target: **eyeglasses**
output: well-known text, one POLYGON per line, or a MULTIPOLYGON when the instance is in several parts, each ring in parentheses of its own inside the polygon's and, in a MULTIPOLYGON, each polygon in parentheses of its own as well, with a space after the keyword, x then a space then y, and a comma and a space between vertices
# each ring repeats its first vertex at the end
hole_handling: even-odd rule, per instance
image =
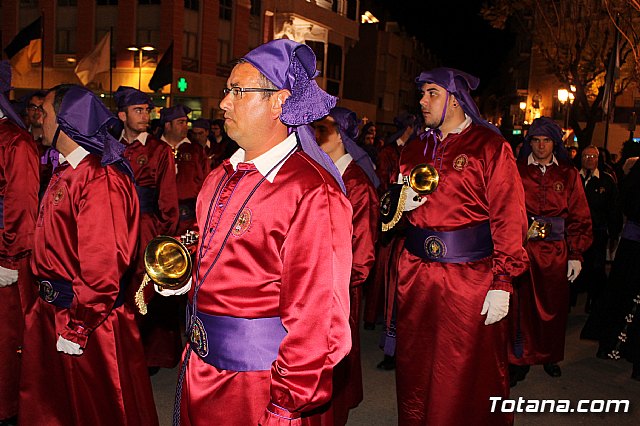
POLYGON ((242 97, 242 93, 249 92, 277 92, 279 89, 259 88, 243 88, 238 86, 230 88, 224 88, 223 93, 225 97, 230 93, 232 93, 234 97, 241 99, 242 97))
POLYGON ((33 104, 29 104, 27 107, 28 110, 33 111, 38 111, 42 113, 44 110, 42 106, 40 106, 33 104))
POLYGON ((593 159, 598 158, 598 155, 594 154, 584 154, 583 157, 585 159, 593 159))

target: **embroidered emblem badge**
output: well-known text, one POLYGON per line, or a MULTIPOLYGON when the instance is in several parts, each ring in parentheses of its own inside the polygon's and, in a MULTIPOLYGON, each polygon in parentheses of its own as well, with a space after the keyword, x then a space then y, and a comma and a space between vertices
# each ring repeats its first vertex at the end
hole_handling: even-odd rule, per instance
POLYGON ((148 157, 145 155, 141 155, 137 157, 136 161, 138 165, 143 166, 147 164, 148 162, 148 157))
POLYGON ((192 157, 191 153, 186 152, 181 154, 180 159, 182 161, 191 161, 192 157))
POLYGON ((468 164, 468 159, 467 155, 463 154, 457 156, 454 160, 453 164, 453 168, 458 171, 462 171, 468 164))
POLYGON ((44 280, 40 282, 40 293, 42 297, 46 302, 51 303, 58 297, 59 293, 53 289, 52 284, 48 281, 44 280))
POLYGON ((237 237, 238 237, 245 233, 250 226, 252 217, 251 209, 245 208, 241 213, 233 227, 232 234, 237 237))
POLYGON ((428 257, 432 259, 436 259, 441 258, 445 256, 447 251, 445 243, 437 236, 429 236, 425 241, 424 245, 425 251, 428 257))
POLYGON ((391 209, 391 205, 392 201, 390 192, 386 192, 380 201, 380 210, 382 215, 385 216, 389 215, 391 209))
POLYGON ((207 334, 203 324, 201 320, 197 317, 195 317, 195 320, 192 326, 190 336, 190 340, 194 349, 199 356, 203 358, 208 355, 208 343, 207 334))
POLYGON ((562 192, 564 189, 564 184, 560 181, 558 181, 554 183, 553 186, 554 191, 558 192, 562 192))
POLYGON ((63 199, 65 195, 65 191, 63 186, 59 186, 53 190, 52 200, 54 205, 58 205, 63 199))

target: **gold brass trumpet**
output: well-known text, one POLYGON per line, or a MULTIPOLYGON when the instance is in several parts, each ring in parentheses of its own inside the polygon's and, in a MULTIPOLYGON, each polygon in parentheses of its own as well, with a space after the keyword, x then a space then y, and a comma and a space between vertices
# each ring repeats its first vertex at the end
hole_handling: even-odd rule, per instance
POLYGON ((439 180, 439 174, 435 167, 429 164, 423 164, 416 165, 411 171, 410 174, 406 180, 406 182, 414 191, 420 195, 427 195, 433 193, 437 188, 439 180))
POLYGON ((148 244, 145 250, 144 257, 144 264, 146 273, 142 283, 135 296, 135 302, 141 314, 145 315, 147 312, 147 305, 144 298, 144 289, 151 280, 161 289, 176 290, 185 286, 191 277, 192 265, 191 253, 187 245, 193 245, 197 239, 197 234, 190 232, 180 237, 184 242, 172 237, 163 235, 153 238, 148 244))

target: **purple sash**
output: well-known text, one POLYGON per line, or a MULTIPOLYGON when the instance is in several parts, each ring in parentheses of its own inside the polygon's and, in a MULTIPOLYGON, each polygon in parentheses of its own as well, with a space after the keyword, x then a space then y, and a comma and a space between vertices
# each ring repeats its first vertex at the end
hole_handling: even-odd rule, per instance
POLYGON ((640 242, 640 224, 633 221, 628 220, 625 224, 623 228, 622 234, 622 238, 633 241, 640 242))
POLYGON ((549 234, 543 239, 539 237, 534 237, 530 238, 530 241, 538 241, 542 240, 547 241, 560 241, 565 239, 565 222, 564 218, 560 217, 534 216, 532 216, 534 220, 537 220, 540 224, 549 223, 551 224, 551 229, 549 234))
MULTIPOLYGON (((257 371, 270 370, 272 363, 276 360, 281 342, 288 333, 283 326, 280 317, 274 317, 251 319, 211 315, 200 312, 196 312, 194 323, 190 327, 190 344, 199 357, 209 364, 221 369, 233 371, 257 371)), ((191 310, 190 305, 187 312, 191 310)))
POLYGON ((493 246, 489 221, 478 225, 463 229, 452 231, 439 232, 421 228, 411 225, 408 229, 404 247, 411 253, 426 260, 447 263, 461 263, 475 261, 491 256, 493 252, 493 246))
POLYGON ((197 216, 195 216, 196 198, 191 199, 179 200, 179 220, 182 221, 193 219, 197 216))
POLYGON ((156 189, 137 185, 134 185, 138 196, 140 207, 140 213, 154 213, 158 211, 158 195, 156 189))

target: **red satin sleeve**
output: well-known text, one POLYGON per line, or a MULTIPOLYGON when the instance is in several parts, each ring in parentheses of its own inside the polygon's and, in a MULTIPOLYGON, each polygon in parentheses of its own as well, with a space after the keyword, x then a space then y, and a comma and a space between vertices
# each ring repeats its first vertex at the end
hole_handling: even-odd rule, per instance
POLYGON ((156 215, 158 226, 157 230, 158 234, 173 235, 176 231, 179 219, 178 200, 174 156, 170 147, 164 143, 159 142, 160 146, 158 146, 156 154, 157 158, 156 175, 156 183, 158 191, 158 214, 156 215))
POLYGON ((4 174, 3 178, 4 212, 4 228, 1 235, 2 239, 0 246, 0 259, 5 266, 16 270, 18 266, 16 260, 28 254, 32 248, 38 200, 39 176, 39 160, 35 144, 29 135, 11 123, 5 123, 2 127, 4 131, 0 131, 0 137, 11 138, 11 142, 4 144, 2 157, 4 174), (16 131, 10 131, 13 127, 16 131))
POLYGON ((591 246, 593 237, 591 216, 588 204, 580 176, 576 169, 570 169, 572 175, 568 182, 570 186, 568 192, 568 213, 565 224, 566 239, 568 246, 568 256, 570 260, 578 260, 582 261, 582 254, 591 246))
POLYGON ((79 274, 73 278, 72 284, 76 296, 70 309, 66 311, 68 316, 68 321, 64 329, 58 331, 64 338, 77 343, 82 347, 86 347, 89 334, 103 322, 112 310, 120 288, 120 278, 128 267, 128 262, 137 242, 139 208, 137 198, 134 194, 132 184, 126 177, 116 174, 112 169, 97 177, 84 186, 81 194, 76 218, 77 230, 79 274))
POLYGON ((490 224, 494 248, 492 259, 492 268, 494 279, 491 286, 491 290, 503 290, 511 292, 511 279, 525 272, 528 267, 527 256, 523 243, 527 230, 527 222, 524 191, 515 160, 510 146, 505 142, 496 150, 487 166, 485 176, 490 224))
POLYGON ((329 401, 332 394, 332 368, 349 352, 351 344, 349 322, 349 292, 348 285, 352 258, 351 251, 351 208, 346 197, 338 193, 338 188, 324 184, 309 190, 300 201, 281 250, 283 266, 279 307, 282 322, 288 333, 280 345, 280 350, 271 370, 271 403, 280 408, 278 414, 266 409, 260 422, 264 426, 282 424, 284 420, 282 413, 299 413, 311 410, 329 401))

